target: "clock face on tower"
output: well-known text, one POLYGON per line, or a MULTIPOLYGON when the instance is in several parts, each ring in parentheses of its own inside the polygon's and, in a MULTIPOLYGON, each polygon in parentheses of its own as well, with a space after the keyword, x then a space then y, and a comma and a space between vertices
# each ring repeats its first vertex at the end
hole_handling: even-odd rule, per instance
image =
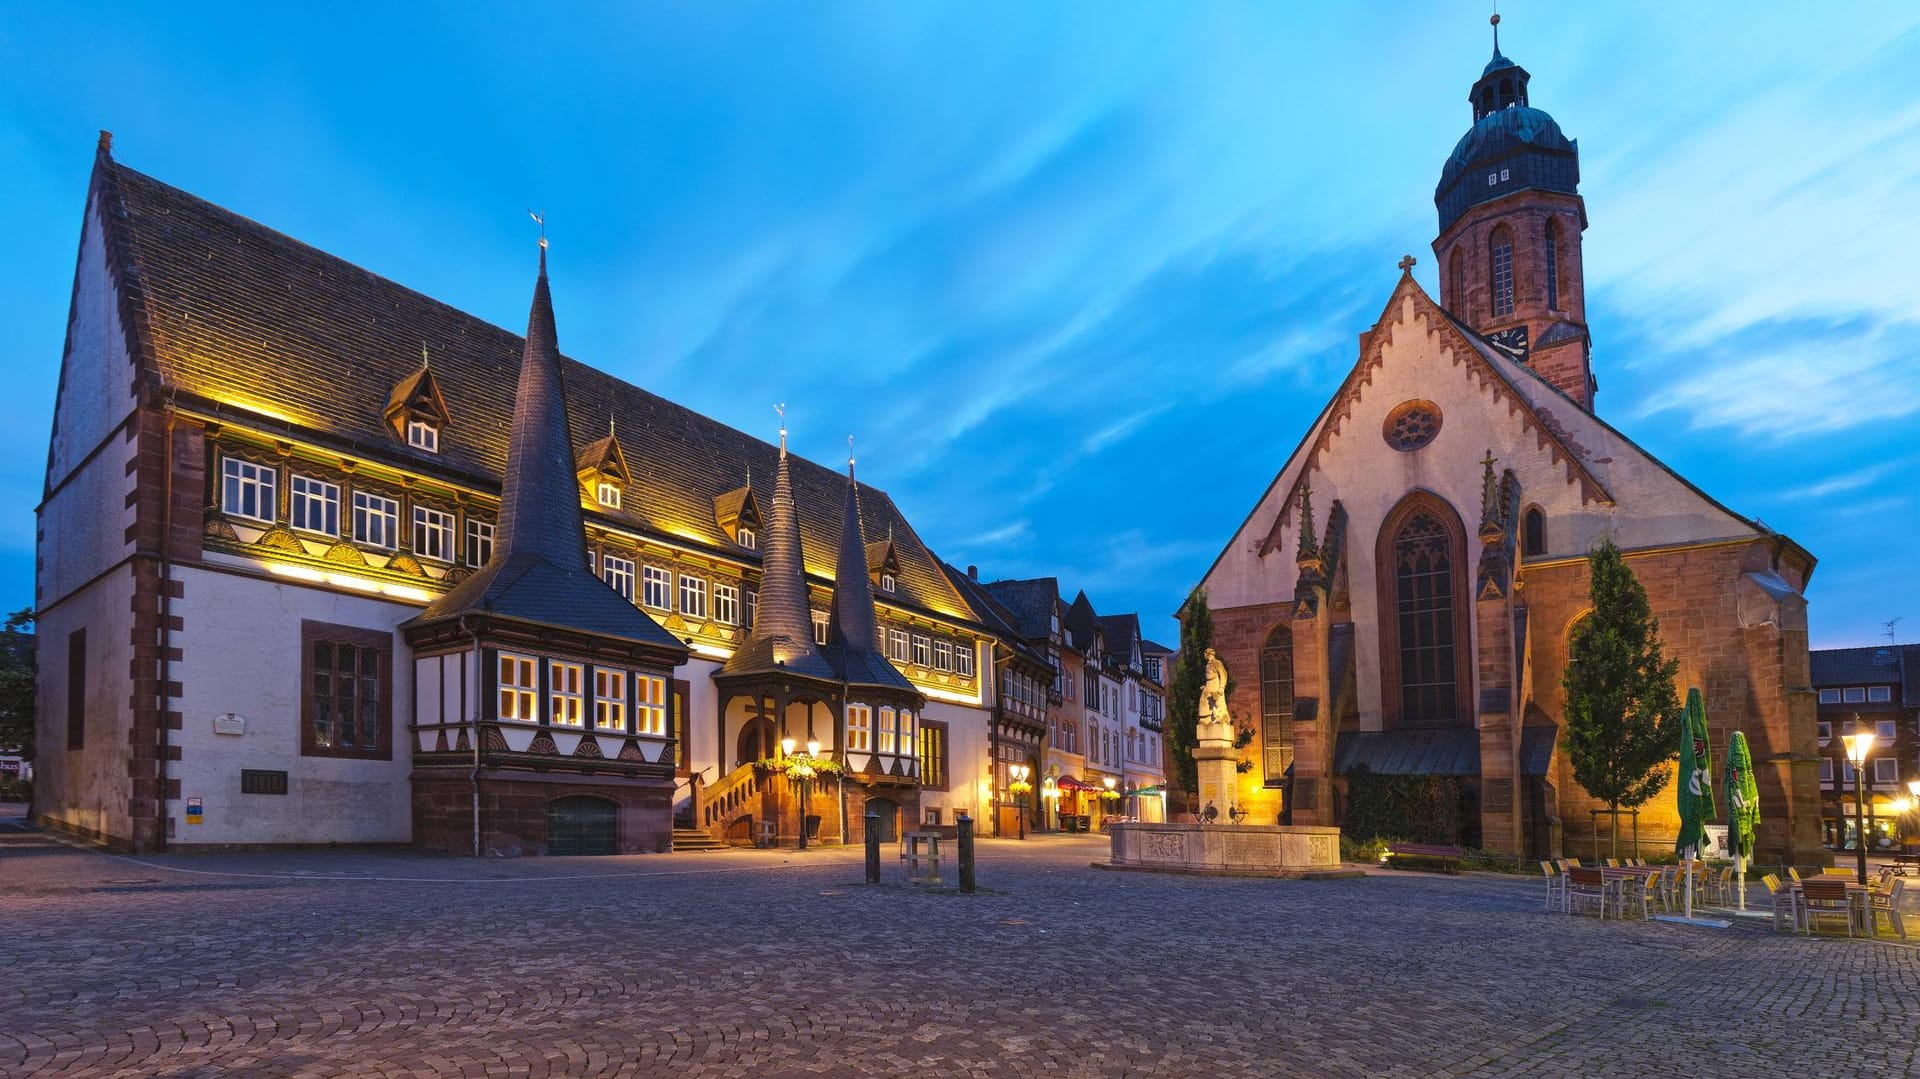
POLYGON ((1485 334, 1485 339, 1510 359, 1523 364, 1527 363, 1529 350, 1529 332, 1527 327, 1523 325, 1485 334))

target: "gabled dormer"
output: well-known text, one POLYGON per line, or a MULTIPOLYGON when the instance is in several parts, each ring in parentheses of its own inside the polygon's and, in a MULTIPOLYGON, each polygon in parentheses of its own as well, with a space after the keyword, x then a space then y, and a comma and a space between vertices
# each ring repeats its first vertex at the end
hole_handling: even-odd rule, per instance
POLYGON ((897 594, 900 567, 894 542, 890 536, 886 539, 866 544, 866 558, 871 585, 883 596, 891 597, 897 594))
POLYGON ((581 449, 576 456, 576 472, 585 500, 603 510, 620 511, 626 508, 627 491, 632 486, 632 477, 616 434, 610 429, 607 435, 581 449))
POLYGON ((716 521, 729 538, 738 545, 749 550, 759 550, 763 517, 750 484, 717 495, 714 501, 716 521))
POLYGON ((409 446, 430 453, 439 453, 442 430, 449 422, 449 415, 435 377, 429 367, 424 364, 392 387, 384 413, 384 418, 396 437, 409 446))

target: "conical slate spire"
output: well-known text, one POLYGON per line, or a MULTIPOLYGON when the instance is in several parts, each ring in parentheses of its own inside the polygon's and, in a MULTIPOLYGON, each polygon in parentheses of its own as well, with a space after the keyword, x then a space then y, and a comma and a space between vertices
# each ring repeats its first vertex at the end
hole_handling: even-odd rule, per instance
POLYGON ((546 246, 540 248, 539 272, 532 301, 511 428, 493 559, 504 560, 520 554, 539 556, 568 572, 586 570, 585 535, 574 469, 574 458, 565 407, 556 330, 546 266, 546 246))
POLYGON ((836 561, 833 602, 830 615, 829 642, 834 647, 875 649, 877 642, 877 626, 868 569, 857 482, 851 458, 848 464, 848 483, 841 540, 836 561))
POLYGON ((724 674, 749 673, 778 669, 825 678, 835 677, 815 643, 797 510, 793 493, 790 461, 786 449, 786 432, 783 425, 774 491, 763 550, 762 578, 753 626, 746 642, 723 667, 724 674))

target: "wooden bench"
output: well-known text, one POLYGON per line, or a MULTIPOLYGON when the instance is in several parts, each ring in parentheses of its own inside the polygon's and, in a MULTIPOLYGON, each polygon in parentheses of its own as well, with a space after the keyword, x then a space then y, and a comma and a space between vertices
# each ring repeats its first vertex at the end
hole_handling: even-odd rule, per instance
POLYGON ((1459 874, 1464 856, 1464 851, 1458 847, 1436 844, 1394 843, 1389 846, 1386 853, 1389 864, 1395 868, 1420 869, 1453 874, 1459 874))

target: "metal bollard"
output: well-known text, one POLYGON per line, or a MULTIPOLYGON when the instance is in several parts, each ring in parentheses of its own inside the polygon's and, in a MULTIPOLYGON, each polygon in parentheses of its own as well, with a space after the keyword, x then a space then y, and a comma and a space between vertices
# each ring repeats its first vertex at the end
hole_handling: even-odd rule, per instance
POLYGON ((867 885, 876 885, 880 883, 880 839, 878 833, 879 815, 870 811, 864 816, 865 828, 864 834, 865 850, 865 876, 867 885))
POLYGON ((959 810, 955 813, 958 849, 958 886, 962 893, 975 893, 974 822, 964 810, 959 810))

